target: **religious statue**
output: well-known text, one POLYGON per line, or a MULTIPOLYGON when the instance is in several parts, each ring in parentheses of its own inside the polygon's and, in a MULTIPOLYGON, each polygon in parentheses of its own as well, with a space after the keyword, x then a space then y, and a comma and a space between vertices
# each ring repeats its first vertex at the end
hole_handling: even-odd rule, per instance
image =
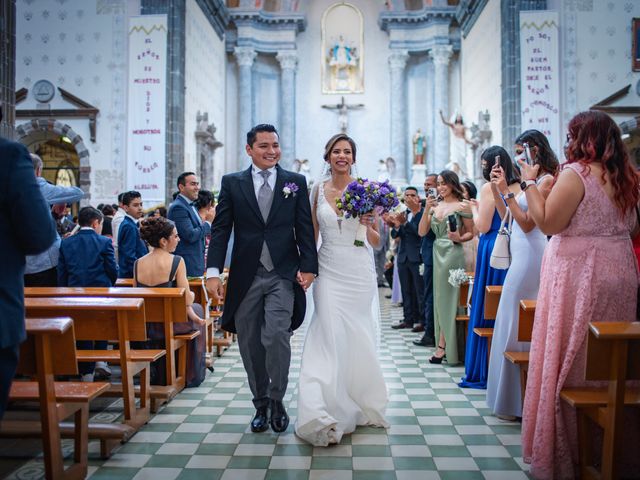
POLYGON ((413 147, 413 161, 414 165, 424 165, 425 161, 426 143, 426 138, 419 127, 412 139, 413 147))
POLYGON ((364 107, 364 104, 356 104, 350 105, 345 103, 344 95, 341 99, 341 103, 334 105, 322 105, 322 108, 333 110, 336 110, 338 114, 338 125, 341 133, 347 133, 348 123, 348 111, 352 109, 359 109, 364 107))
POLYGON ((308 159, 295 159, 294 162, 293 168, 295 172, 299 173, 305 177, 308 185, 312 182, 311 173, 311 168, 308 159))
POLYGON ((358 53, 356 48, 346 43, 341 34, 334 45, 329 48, 327 60, 331 71, 331 85, 333 90, 338 91, 346 91, 353 90, 356 85, 352 85, 355 79, 355 70, 358 66, 359 58, 358 53))
POLYGON ((442 122, 450 128, 452 134, 451 141, 451 156, 450 161, 445 168, 455 171, 461 178, 466 178, 468 174, 464 171, 467 161, 467 145, 475 145, 471 141, 467 139, 466 130, 462 116, 457 112, 453 123, 447 121, 444 116, 442 110, 439 111, 442 122))
POLYGON ((388 167, 384 159, 379 160, 377 180, 380 182, 384 182, 385 180, 389 180, 389 172, 388 167))

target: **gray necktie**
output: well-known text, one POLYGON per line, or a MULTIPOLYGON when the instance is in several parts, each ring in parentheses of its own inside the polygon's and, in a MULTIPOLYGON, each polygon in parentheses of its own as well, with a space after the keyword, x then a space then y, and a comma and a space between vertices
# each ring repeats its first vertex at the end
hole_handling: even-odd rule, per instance
MULTIPOLYGON (((270 211, 273 198, 273 191, 268 183, 268 179, 271 174, 271 172, 267 170, 263 170, 258 173, 263 177, 263 183, 260 187, 257 198, 259 207, 264 220, 266 222, 270 211)), ((260 258, 260 262, 267 271, 271 271, 274 267, 266 242, 263 242, 260 258)))

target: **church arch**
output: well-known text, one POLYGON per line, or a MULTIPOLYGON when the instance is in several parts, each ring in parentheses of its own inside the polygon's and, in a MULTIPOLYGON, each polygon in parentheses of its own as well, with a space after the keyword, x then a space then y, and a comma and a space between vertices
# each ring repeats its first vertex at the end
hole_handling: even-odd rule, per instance
POLYGON ((82 137, 78 134, 68 125, 54 119, 33 119, 16 127, 17 140, 28 148, 29 152, 36 153, 44 151, 57 153, 49 158, 42 158, 46 169, 51 171, 51 178, 45 177, 54 184, 60 179, 64 179, 65 186, 74 181, 86 194, 80 205, 88 205, 90 201, 90 175, 91 171, 89 151, 85 145, 82 137))

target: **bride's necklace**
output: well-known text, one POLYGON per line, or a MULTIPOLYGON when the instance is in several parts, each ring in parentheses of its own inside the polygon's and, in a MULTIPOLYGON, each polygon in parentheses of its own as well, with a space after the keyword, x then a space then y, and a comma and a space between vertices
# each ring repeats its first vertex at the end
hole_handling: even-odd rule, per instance
MULTIPOLYGON (((333 200, 334 206, 337 199, 342 197, 342 193, 341 195, 342 190, 337 188, 333 185, 333 181, 330 181, 330 187, 332 191, 331 197, 333 197, 333 200), (335 194, 337 191, 339 194, 336 198, 335 194)), ((342 228, 343 216, 342 212, 338 212, 337 215, 337 223, 340 234, 342 234, 342 228)), ((333 209, 333 206, 330 207, 333 209)))

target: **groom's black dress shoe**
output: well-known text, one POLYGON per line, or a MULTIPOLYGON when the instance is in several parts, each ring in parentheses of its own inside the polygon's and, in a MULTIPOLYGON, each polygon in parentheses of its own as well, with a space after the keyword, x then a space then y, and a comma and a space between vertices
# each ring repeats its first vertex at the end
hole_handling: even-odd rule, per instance
POLYGON ((251 422, 251 428, 252 432, 262 432, 268 429, 269 423, 268 406, 256 408, 256 413, 254 417, 251 422))
POLYGON ((280 433, 286 431, 289 424, 289 417, 281 401, 275 400, 271 400, 271 417, 270 421, 271 427, 274 432, 280 433))
POLYGON ((419 346, 431 347, 435 347, 435 343, 434 339, 429 337, 428 338, 426 334, 420 339, 414 339, 412 342, 414 345, 419 346))

